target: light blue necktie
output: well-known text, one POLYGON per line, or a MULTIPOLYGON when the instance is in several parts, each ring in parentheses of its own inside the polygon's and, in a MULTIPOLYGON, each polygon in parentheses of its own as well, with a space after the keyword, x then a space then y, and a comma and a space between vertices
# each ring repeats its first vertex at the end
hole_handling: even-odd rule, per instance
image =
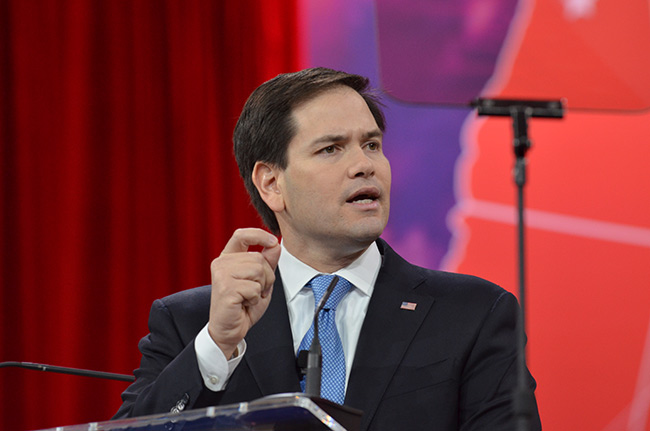
MULTIPOLYGON (((345 390, 346 370, 344 353, 340 337, 335 323, 335 310, 340 301, 351 288, 351 283, 339 276, 339 280, 318 317, 319 325, 319 335, 323 358, 322 362, 321 397, 338 403, 343 404, 345 396, 345 390)), ((319 304, 334 276, 330 275, 317 275, 306 285, 313 289, 316 308, 319 304)), ((314 334, 313 322, 300 344, 299 350, 309 350, 314 334)), ((300 383, 302 391, 305 392, 305 381, 304 376, 300 383)))

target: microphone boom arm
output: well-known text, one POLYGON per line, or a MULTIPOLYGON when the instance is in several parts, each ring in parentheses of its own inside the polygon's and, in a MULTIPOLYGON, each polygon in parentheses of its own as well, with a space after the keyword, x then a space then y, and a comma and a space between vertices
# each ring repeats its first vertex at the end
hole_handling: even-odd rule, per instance
POLYGON ((135 381, 135 377, 131 375, 90 370, 41 364, 37 363, 8 361, 9 362, 0 362, 0 368, 9 367, 21 368, 34 370, 82 376, 129 382, 135 381))

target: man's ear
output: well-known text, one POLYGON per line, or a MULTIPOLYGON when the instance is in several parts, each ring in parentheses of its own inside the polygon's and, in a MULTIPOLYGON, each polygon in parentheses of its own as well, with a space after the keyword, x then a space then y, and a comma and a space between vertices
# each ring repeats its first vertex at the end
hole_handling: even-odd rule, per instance
POLYGON ((282 170, 276 166, 263 162, 259 161, 255 163, 252 174, 252 179, 262 199, 273 212, 280 212, 285 209, 283 196, 279 182, 281 178, 282 170))

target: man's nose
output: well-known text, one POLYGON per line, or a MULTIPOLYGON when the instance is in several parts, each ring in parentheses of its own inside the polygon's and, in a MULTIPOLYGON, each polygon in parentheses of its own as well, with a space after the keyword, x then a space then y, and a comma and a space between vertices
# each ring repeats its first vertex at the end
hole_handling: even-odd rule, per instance
POLYGON ((374 175, 375 169, 374 162, 364 150, 364 149, 359 147, 352 151, 350 156, 351 158, 349 170, 350 177, 368 177, 374 175))

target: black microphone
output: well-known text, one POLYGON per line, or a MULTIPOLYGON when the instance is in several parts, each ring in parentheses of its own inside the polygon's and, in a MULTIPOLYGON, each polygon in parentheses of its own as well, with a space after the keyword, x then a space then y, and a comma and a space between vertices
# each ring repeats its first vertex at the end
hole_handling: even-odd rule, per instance
POLYGON ((298 357, 299 366, 304 369, 305 356, 306 354, 305 389, 305 394, 310 397, 320 397, 322 369, 322 352, 318 334, 318 316, 320 312, 324 307, 327 301, 334 289, 340 277, 335 275, 328 287, 324 295, 321 299, 315 312, 313 320, 314 330, 314 336, 312 342, 308 351, 304 350, 300 351, 298 357))
POLYGON ((129 382, 133 382, 136 378, 134 376, 115 373, 74 368, 57 366, 27 362, 16 362, 11 361, 7 362, 0 362, 0 368, 8 367, 12 367, 58 373, 75 375, 88 377, 99 378, 129 382))

